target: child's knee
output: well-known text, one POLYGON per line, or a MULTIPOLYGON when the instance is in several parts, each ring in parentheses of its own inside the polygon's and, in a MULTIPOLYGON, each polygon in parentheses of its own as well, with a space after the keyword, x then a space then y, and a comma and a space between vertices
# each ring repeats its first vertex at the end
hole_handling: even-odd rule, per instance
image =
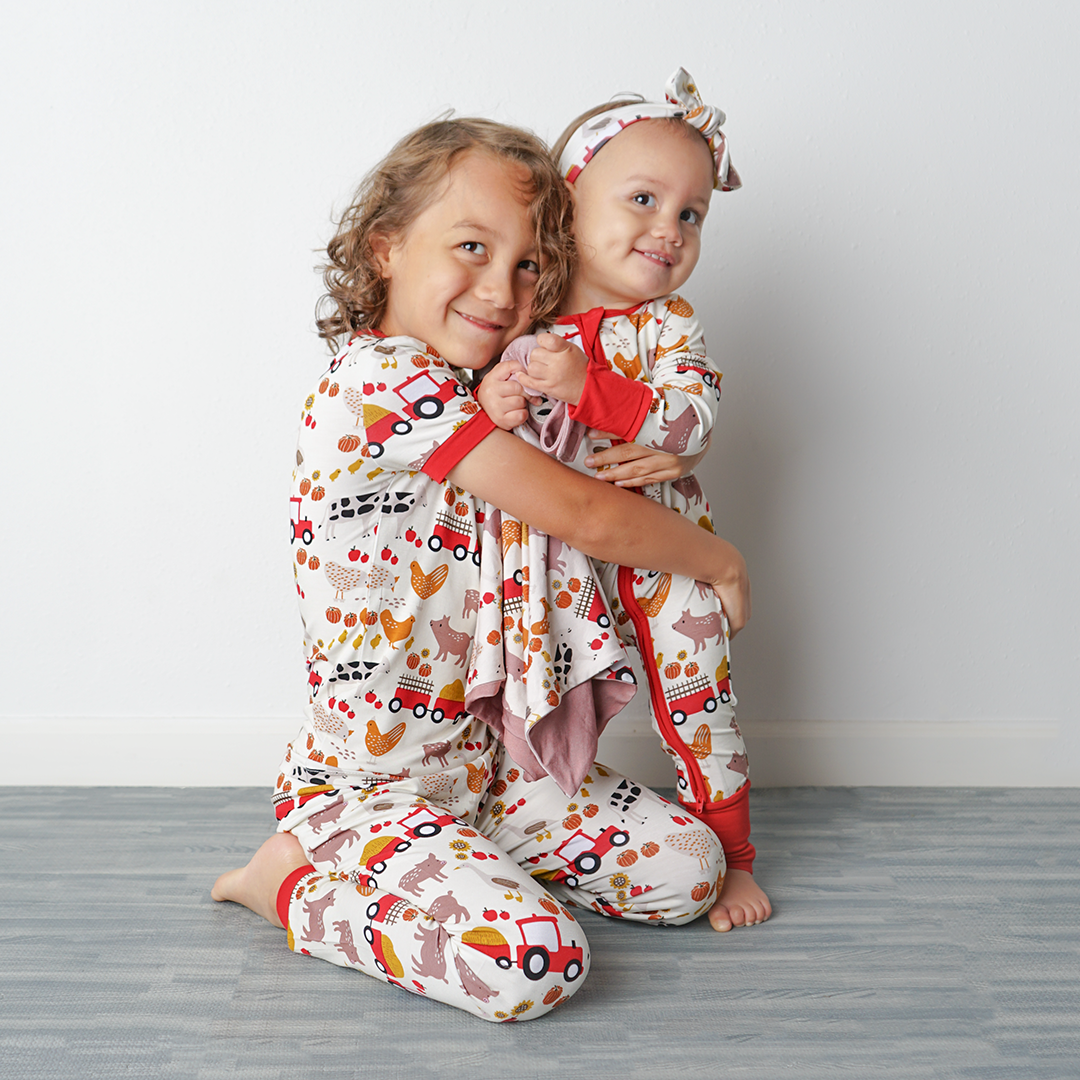
POLYGON ((590 959, 588 944, 580 927, 573 919, 523 919, 514 932, 505 937, 497 929, 473 931, 455 942, 453 962, 466 994, 484 1003, 483 1018, 496 1021, 537 1019, 565 1003, 584 983, 589 971, 590 959), (476 954, 478 947, 495 959, 496 972, 476 954))

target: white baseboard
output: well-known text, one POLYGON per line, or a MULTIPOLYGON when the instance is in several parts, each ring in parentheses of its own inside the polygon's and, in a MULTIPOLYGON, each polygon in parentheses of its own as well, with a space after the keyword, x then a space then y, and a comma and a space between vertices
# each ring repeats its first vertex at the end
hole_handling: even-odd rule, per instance
MULTIPOLYGON (((811 786, 933 786, 1080 787, 1080 750, 1055 720, 975 721, 772 721, 741 721, 748 748, 754 787, 811 786)), ((272 786, 286 744, 299 726, 295 719, 66 718, 0 718, 0 738, 8 786, 272 786)), ((600 739, 600 760, 647 785, 673 787, 674 769, 644 721, 614 727, 600 739)))

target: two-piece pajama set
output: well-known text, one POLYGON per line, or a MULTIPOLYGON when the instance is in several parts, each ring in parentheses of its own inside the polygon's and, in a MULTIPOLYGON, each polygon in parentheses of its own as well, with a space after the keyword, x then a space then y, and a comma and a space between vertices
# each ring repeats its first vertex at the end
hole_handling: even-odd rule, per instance
POLYGON ((543 735, 575 721, 583 684, 599 687, 589 737, 626 699, 622 646, 584 557, 528 569, 493 578, 481 564, 513 555, 514 527, 493 533, 494 509, 448 482, 446 474, 494 428, 454 370, 415 339, 361 333, 337 355, 302 408, 290 530, 307 657, 309 698, 303 726, 286 751, 273 798, 280 829, 295 834, 311 862, 284 882, 277 903, 292 947, 496 1021, 536 1017, 566 1001, 588 973, 589 947, 571 907, 662 925, 688 922, 714 902, 725 857, 712 831, 675 804, 599 765, 559 758, 558 738, 543 735), (506 656, 505 684, 530 706, 528 729, 505 744, 490 674, 506 656), (534 618, 540 595, 569 597, 556 619, 534 618), (529 783, 535 763, 521 748, 524 738, 552 774, 529 783), (515 745, 525 764, 514 761, 506 747, 515 745))

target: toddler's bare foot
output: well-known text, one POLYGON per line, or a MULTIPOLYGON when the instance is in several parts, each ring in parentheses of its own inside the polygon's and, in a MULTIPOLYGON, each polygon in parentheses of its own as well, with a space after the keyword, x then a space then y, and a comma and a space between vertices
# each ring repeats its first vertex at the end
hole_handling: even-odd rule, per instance
POLYGON ((727 871, 719 896, 708 913, 709 920, 714 929, 721 932, 728 931, 734 926, 751 926, 767 920, 772 912, 771 905, 766 894, 756 883, 750 873, 744 870, 732 869, 727 871))
POLYGON ((246 866, 226 872, 219 877, 212 888, 211 895, 214 900, 238 902, 278 927, 283 925, 277 916, 276 903, 278 890, 285 878, 293 871, 308 864, 308 860, 299 842, 290 832, 275 834, 262 844, 246 866))

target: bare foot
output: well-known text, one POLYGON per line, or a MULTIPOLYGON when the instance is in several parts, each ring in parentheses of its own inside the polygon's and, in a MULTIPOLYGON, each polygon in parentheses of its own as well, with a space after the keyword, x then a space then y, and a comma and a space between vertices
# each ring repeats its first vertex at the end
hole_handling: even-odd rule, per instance
POLYGON ((750 872, 731 868, 726 874, 719 896, 708 913, 709 921, 715 930, 725 932, 736 926, 751 926, 764 921, 773 913, 766 893, 756 884, 750 872))
POLYGON ((246 866, 226 872, 219 877, 212 888, 211 895, 215 901, 232 901, 247 907, 277 927, 283 927, 276 910, 277 893, 283 881, 292 871, 308 864, 308 860, 299 842, 290 832, 275 834, 262 844, 246 866))

